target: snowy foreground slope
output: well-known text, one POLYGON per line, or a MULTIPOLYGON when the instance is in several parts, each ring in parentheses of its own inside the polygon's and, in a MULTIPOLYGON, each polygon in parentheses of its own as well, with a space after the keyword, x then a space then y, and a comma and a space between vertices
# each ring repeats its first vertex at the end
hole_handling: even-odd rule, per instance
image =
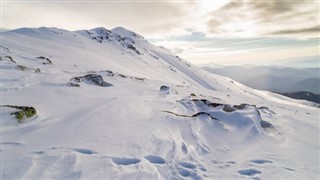
POLYGON ((2 33, 1 56, 1 158, 1 179, 8 179, 319 179, 319 110, 316 104, 305 101, 294 100, 268 92, 253 90, 230 79, 218 75, 210 74, 172 54, 169 50, 149 44, 142 36, 122 28, 116 28, 110 31, 103 28, 73 32, 54 28, 24 28, 2 33), (18 110, 13 106, 24 106, 36 108, 36 115, 28 118, 24 117, 18 121, 13 113, 18 110))

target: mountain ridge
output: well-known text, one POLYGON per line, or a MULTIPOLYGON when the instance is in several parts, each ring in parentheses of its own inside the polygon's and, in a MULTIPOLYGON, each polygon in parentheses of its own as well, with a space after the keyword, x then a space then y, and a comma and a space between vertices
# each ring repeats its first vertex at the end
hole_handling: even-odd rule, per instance
POLYGON ((319 129, 318 118, 319 110, 316 104, 301 100, 295 100, 269 92, 254 90, 226 77, 209 73, 162 48, 153 45, 136 33, 121 28, 110 30, 99 28, 71 32, 57 29, 43 28, 32 30, 24 29, 2 33, 1 59, 1 120, 2 134, 1 149, 2 157, 1 176, 5 179, 184 179, 256 178, 277 179, 282 177, 297 178, 316 178, 319 173, 317 155, 319 145, 316 140, 319 129))

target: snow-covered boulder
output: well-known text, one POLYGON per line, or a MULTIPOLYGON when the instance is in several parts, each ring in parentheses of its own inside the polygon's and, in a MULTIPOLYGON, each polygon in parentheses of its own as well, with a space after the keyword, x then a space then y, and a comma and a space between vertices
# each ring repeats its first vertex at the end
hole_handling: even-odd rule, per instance
POLYGON ((83 82, 87 83, 88 84, 92 84, 104 87, 108 87, 113 85, 104 81, 101 75, 93 74, 88 74, 84 76, 76 77, 72 78, 70 81, 78 83, 83 82))

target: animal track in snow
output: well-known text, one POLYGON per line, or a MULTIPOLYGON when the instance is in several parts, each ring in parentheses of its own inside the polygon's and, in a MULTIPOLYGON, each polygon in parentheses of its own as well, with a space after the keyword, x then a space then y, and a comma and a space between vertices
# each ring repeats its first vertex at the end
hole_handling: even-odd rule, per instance
POLYGON ((112 160, 115 164, 120 165, 130 165, 140 163, 140 160, 135 158, 127 158, 113 157, 112 160))

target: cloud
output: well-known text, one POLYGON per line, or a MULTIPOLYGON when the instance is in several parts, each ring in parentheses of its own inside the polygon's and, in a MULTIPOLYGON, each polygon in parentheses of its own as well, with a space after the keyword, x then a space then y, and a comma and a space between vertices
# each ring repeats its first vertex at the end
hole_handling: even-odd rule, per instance
POLYGON ((183 27, 191 15, 190 13, 192 2, 176 2, 174 3, 167 1, 162 2, 158 1, 118 1, 74 1, 56 2, 52 1, 34 2, 7 2, 2 2, 2 11, 3 27, 7 28, 32 27, 46 26, 55 27, 72 30, 85 29, 93 28, 99 26, 103 26, 107 28, 111 28, 119 26, 123 26, 127 28, 145 35, 151 34, 168 33, 174 31, 183 27))
POLYGON ((279 1, 271 0, 267 1, 261 0, 253 1, 237 0, 233 0, 218 10, 211 13, 211 17, 207 24, 209 33, 213 34, 237 36, 259 36, 296 34, 297 33, 304 36, 310 37, 319 36, 319 34, 314 34, 313 28, 319 26, 319 2, 307 0, 287 1, 279 1))
POLYGON ((307 33, 314 33, 319 34, 320 30, 320 26, 315 26, 313 27, 300 29, 284 30, 272 32, 270 33, 274 34, 292 34, 307 33))

